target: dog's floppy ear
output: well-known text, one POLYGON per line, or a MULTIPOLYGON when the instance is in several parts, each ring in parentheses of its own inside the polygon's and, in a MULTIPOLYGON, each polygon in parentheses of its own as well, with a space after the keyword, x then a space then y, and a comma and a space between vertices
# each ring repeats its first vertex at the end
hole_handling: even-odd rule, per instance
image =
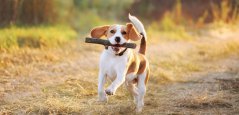
POLYGON ((141 39, 141 35, 139 34, 135 28, 132 23, 128 23, 126 24, 127 28, 128 38, 134 41, 140 40, 141 39))
POLYGON ((101 26, 93 28, 91 31, 91 37, 95 38, 99 38, 103 36, 104 35, 106 35, 106 33, 110 26, 108 25, 104 25, 106 26, 101 26))

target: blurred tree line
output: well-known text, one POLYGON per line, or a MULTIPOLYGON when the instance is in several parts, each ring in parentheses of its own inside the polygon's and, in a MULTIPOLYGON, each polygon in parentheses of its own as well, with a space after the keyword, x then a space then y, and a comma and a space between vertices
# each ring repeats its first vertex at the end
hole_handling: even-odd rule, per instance
POLYGON ((85 14, 90 13, 97 15, 102 16, 102 18, 111 17, 113 18, 118 15, 118 18, 124 12, 126 8, 125 7, 130 5, 132 0, 120 0, 122 1, 114 0, 0 0, 0 26, 5 26, 13 24, 30 25, 49 23, 53 23, 55 22, 64 20, 65 21, 70 21, 75 20, 74 18, 78 17, 78 14, 84 14, 79 17, 82 18, 91 18, 89 17, 85 17, 84 13, 85 14))
POLYGON ((53 22, 55 14, 54 13, 54 4, 52 0, 0 0, 0 21, 1 26, 9 25, 10 24, 14 24, 18 22, 24 24, 37 24, 45 22, 53 22))
POLYGON ((174 19, 179 19, 183 17, 194 22, 200 21, 203 17, 203 23, 210 23, 217 20, 221 19, 226 22, 233 20, 238 18, 239 10, 239 0, 136 0, 132 5, 130 11, 135 13, 141 16, 142 17, 147 17, 147 20, 160 20, 169 12, 171 12, 176 13, 174 19))
POLYGON ((7 26, 13 24, 27 25, 31 25, 49 23, 64 22, 64 21, 73 25, 82 26, 88 26, 82 23, 88 24, 92 21, 96 23, 101 21, 110 19, 115 20, 123 20, 127 19, 127 15, 129 12, 133 14, 138 16, 143 19, 152 21, 153 20, 159 20, 168 12, 176 12, 176 16, 185 17, 190 20, 197 21, 204 17, 203 22, 206 23, 211 22, 218 18, 225 18, 225 22, 233 18, 237 18, 239 12, 238 8, 239 4, 239 0, 119 0, 55 0, 0 0, 0 26, 7 26), (76 25, 81 22, 82 24, 76 25))

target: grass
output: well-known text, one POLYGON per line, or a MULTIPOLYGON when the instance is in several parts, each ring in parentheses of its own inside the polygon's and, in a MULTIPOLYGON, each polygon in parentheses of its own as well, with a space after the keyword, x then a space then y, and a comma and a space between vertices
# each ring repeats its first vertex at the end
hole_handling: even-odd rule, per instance
POLYGON ((219 42, 217 42, 211 43, 211 42, 203 44, 204 45, 200 44, 197 45, 198 49, 200 49, 199 53, 206 59, 213 60, 221 59, 232 55, 238 55, 239 53, 238 49, 239 47, 239 40, 236 38, 232 38, 230 39, 229 37, 229 40, 223 40, 219 42))
MULTIPOLYGON (((191 73, 214 70, 215 68, 204 63, 206 62, 215 62, 221 59, 227 58, 231 56, 238 56, 239 41, 234 33, 238 33, 238 28, 234 25, 238 23, 235 18, 230 22, 226 21, 226 17, 228 17, 228 7, 226 2, 221 3, 223 7, 220 12, 215 9, 214 14, 216 20, 210 24, 206 24, 202 23, 205 17, 203 16, 195 25, 187 23, 187 19, 182 18, 180 9, 180 5, 175 6, 175 10, 172 12, 166 12, 162 20, 155 21, 150 24, 147 28, 148 37, 150 44, 159 45, 163 46, 161 48, 168 47, 170 54, 161 54, 161 58, 153 58, 153 56, 150 56, 152 64, 151 68, 158 71, 153 73, 153 76, 159 76, 166 81, 183 81, 184 77, 190 75, 191 73), (187 50, 183 50, 186 46, 187 50), (202 24, 199 27, 198 23, 202 24), (180 43, 180 46, 176 45, 180 43), (215 16, 216 14, 219 16, 215 16), (172 46, 170 45, 175 44, 172 46)), ((158 50, 160 54, 160 48, 158 50)), ((158 81, 162 81, 159 78, 158 81)))
POLYGON ((184 40, 188 41, 194 39, 192 35, 191 36, 190 31, 187 31, 185 27, 186 26, 181 25, 177 25, 173 19, 168 16, 165 16, 162 21, 158 22, 152 22, 149 26, 147 30, 149 39, 150 38, 155 38, 149 42, 153 42, 152 43, 159 41, 175 41, 184 40))
POLYGON ((56 26, 58 25, 52 26, 47 26, 41 25, 43 26, 36 26, 24 27, 12 26, 5 28, 0 29, 0 48, 6 48, 6 49, 15 47, 13 48, 27 47, 36 48, 47 47, 56 46, 70 40, 75 39, 77 38, 77 34, 74 30, 67 26, 56 26))
MULTIPOLYGON (((152 76, 162 78, 155 80, 159 82, 162 81, 183 81, 193 73, 203 72, 207 72, 215 70, 215 66, 207 64, 208 63, 215 63, 219 60, 225 59, 229 57, 238 57, 239 51, 238 53, 239 45, 239 40, 236 35, 227 37, 229 33, 230 34, 237 33, 232 27, 229 31, 233 31, 232 33, 224 32, 210 32, 199 35, 192 40, 187 40, 182 39, 174 40, 173 41, 169 38, 159 42, 158 38, 154 38, 152 44, 156 44, 159 45, 157 52, 153 52, 158 56, 150 56, 151 63, 151 69, 156 71, 152 73, 152 76), (167 50, 167 53, 159 51, 161 50, 167 50)), ((153 38, 148 38, 151 40, 153 38)), ((216 31, 218 30, 213 30, 216 31)))
MULTIPOLYGON (((119 88, 115 96, 111 96, 108 103, 101 103, 97 102, 97 79, 98 67, 95 65, 98 63, 100 52, 105 47, 85 44, 80 41, 77 42, 74 41, 61 48, 41 50, 42 49, 23 48, 19 51, 11 52, 5 52, 1 53, 0 60, 3 60, 3 64, 0 67, 1 74, 0 87, 3 87, 0 90, 0 113, 4 114, 16 114, 20 113, 27 114, 112 114, 131 114, 135 111, 132 98, 124 87, 119 88)), ((190 76, 194 73, 207 72, 211 70, 215 71, 217 69, 206 67, 215 67, 214 63, 221 59, 227 58, 233 55, 237 55, 237 51, 239 40, 234 38, 224 40, 216 38, 187 41, 179 40, 176 41, 160 42, 157 38, 158 45, 150 43, 147 51, 150 62, 151 72, 150 80, 148 86, 148 91, 145 98, 146 104, 143 114, 154 113, 161 111, 165 107, 169 107, 172 112, 175 108, 175 103, 180 106, 176 109, 184 110, 192 108, 193 111, 197 111, 194 107, 199 109, 203 107, 210 108, 214 106, 221 107, 221 104, 227 104, 227 100, 221 100, 220 95, 218 95, 214 98, 210 97, 204 98, 204 94, 190 98, 187 96, 182 99, 177 99, 171 96, 180 95, 181 89, 169 90, 166 93, 167 88, 161 88, 165 86, 160 83, 170 84, 170 82, 185 81, 181 83, 187 83, 184 76, 190 76), (218 49, 218 51, 209 50, 207 49, 218 49), (166 104, 174 104, 172 106, 166 104), (219 57, 217 58, 210 58, 212 57, 219 57), (176 100, 175 102, 171 100, 176 100)), ((185 91, 191 88, 191 85, 182 90, 185 91)), ((156 39, 153 37, 148 40, 156 39)))

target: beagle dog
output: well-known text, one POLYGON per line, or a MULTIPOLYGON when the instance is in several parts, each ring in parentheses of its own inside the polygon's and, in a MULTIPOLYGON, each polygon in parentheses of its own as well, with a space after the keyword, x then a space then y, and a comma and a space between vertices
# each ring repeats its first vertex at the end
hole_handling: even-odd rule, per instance
POLYGON ((124 25, 107 25, 93 28, 91 31, 91 37, 96 38, 100 38, 104 35, 109 40, 111 44, 114 44, 114 46, 106 46, 106 49, 102 53, 100 58, 98 82, 98 91, 99 101, 107 101, 107 95, 114 95, 117 89, 124 83, 131 94, 133 95, 136 106, 136 111, 141 112, 144 105, 144 96, 146 92, 146 84, 149 78, 149 64, 145 56, 146 48, 146 43, 147 39, 146 32, 142 23, 136 17, 129 14, 129 18, 131 22, 124 25), (132 41, 136 41, 141 40, 139 52, 135 52, 131 49, 120 47, 115 46, 126 43, 132 41), (107 77, 113 82, 104 90, 104 85, 107 77))

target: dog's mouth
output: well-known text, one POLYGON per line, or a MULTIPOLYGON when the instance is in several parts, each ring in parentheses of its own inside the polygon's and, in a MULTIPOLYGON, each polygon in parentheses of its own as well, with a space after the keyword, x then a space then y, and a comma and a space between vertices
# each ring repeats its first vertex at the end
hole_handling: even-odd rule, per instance
POLYGON ((116 53, 120 51, 120 47, 111 46, 113 47, 110 48, 114 49, 112 50, 116 52, 116 53))
POLYGON ((116 44, 110 47, 114 50, 112 51, 115 51, 117 53, 121 50, 122 46, 121 48, 122 45, 120 44, 116 44))

